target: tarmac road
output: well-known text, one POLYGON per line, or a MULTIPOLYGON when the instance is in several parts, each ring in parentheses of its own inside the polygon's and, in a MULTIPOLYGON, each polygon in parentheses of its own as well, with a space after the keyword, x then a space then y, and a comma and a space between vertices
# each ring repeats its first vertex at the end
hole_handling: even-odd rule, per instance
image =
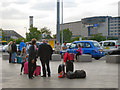
MULTIPOLYGON (((2 88, 118 88, 118 64, 110 64, 105 62, 105 57, 104 57, 99 60, 94 60, 94 58, 92 62, 87 62, 77 63, 79 62, 74 63, 75 69, 75 70, 80 69, 82 69, 86 71, 87 72, 87 76, 86 79, 71 79, 63 78, 59 79, 57 76, 57 73, 58 65, 62 62, 58 61, 51 61, 50 65, 51 67, 52 73, 52 77, 48 78, 43 78, 39 76, 34 78, 33 80, 29 80, 27 75, 19 75, 20 71, 21 64, 10 64, 9 65, 8 60, 2 60, 1 56, 0 59, 0 61, 2 61, 2 88)), ((40 65, 40 61, 39 60, 37 61, 38 65, 40 65)))

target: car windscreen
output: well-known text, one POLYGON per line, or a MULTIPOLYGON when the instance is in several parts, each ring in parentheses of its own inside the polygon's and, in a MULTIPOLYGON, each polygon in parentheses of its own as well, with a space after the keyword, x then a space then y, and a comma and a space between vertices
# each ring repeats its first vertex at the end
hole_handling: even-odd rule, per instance
POLYGON ((102 46, 115 46, 115 42, 104 42, 104 45, 102 46))
POLYGON ((72 49, 74 49, 76 45, 77 44, 71 44, 69 48, 72 49))
POLYGON ((97 42, 93 42, 94 47, 100 47, 100 44, 97 42))

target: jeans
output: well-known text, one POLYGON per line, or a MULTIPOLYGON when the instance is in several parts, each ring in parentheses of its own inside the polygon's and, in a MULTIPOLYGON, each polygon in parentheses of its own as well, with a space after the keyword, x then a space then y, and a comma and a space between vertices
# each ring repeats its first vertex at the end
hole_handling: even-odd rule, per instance
POLYGON ((12 63, 15 63, 16 52, 15 52, 13 53, 12 54, 12 63))

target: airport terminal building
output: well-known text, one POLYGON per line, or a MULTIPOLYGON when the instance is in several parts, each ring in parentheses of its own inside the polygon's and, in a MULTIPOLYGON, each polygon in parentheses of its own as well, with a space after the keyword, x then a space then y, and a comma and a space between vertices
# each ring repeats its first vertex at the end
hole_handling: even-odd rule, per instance
MULTIPOLYGON (((95 17, 90 17, 81 19, 81 21, 72 22, 66 23, 63 24, 63 29, 68 29, 73 32, 73 37, 81 36, 85 37, 88 37, 94 34, 102 33, 104 35, 102 36, 111 37, 118 37, 118 36, 120 33, 120 17, 103 16, 102 16, 99 16, 95 17)), ((60 31, 62 27, 60 24, 60 31)))

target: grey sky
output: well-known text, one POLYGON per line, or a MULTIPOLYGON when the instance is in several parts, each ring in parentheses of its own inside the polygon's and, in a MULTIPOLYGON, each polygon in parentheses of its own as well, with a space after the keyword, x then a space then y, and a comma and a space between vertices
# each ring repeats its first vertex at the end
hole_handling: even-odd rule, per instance
MULTIPOLYGON (((22 35, 25 36, 26 28, 23 27, 25 27, 29 28, 29 16, 34 16, 34 26, 37 27, 38 27, 38 29, 42 28, 45 26, 49 28, 52 32, 52 34, 55 34, 56 32, 56 1, 58 0, 0 0, 0 20, 2 23, 0 24, 0 28, 5 29, 11 29, 16 31, 22 35)), ((68 22, 78 21, 82 19, 82 18, 96 16, 118 16, 118 1, 120 0, 64 0, 64 21, 65 23, 68 22)))

